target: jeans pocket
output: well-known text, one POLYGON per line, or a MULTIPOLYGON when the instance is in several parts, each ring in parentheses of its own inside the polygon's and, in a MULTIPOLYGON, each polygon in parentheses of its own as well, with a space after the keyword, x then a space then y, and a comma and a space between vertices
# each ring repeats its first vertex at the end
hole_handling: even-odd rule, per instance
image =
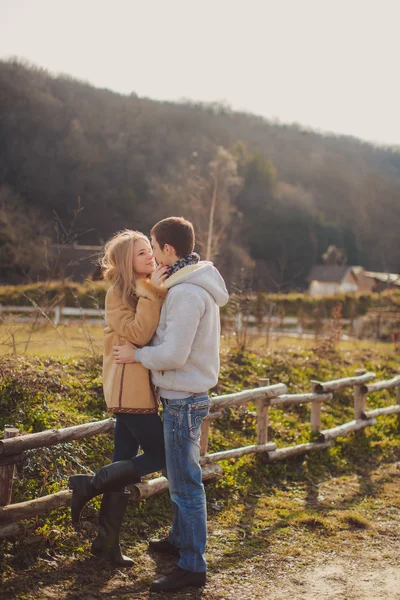
POLYGON ((164 399, 163 402, 164 410, 170 414, 173 415, 177 415, 182 409, 182 405, 173 401, 173 400, 164 399))
POLYGON ((188 420, 188 429, 189 435, 192 440, 198 441, 200 440, 201 426, 204 419, 209 413, 210 402, 208 398, 204 399, 193 400, 195 401, 188 406, 187 416, 188 420))

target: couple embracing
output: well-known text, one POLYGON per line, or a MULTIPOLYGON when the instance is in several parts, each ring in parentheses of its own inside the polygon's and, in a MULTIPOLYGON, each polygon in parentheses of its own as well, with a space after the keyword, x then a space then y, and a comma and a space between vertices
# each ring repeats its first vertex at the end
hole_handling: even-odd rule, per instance
POLYGON ((194 252, 195 238, 192 223, 180 217, 171 217, 156 223, 151 232, 151 244, 144 234, 130 230, 120 232, 107 242, 102 262, 104 277, 111 284, 106 296, 105 311, 106 322, 103 367, 103 388, 108 411, 116 414, 113 463, 101 468, 94 476, 78 475, 70 477, 69 486, 73 491, 71 507, 74 526, 79 524, 81 510, 92 497, 103 494, 99 518, 99 533, 92 545, 92 552, 120 566, 131 566, 133 561, 120 553, 119 535, 129 496, 124 486, 139 482, 143 476, 166 468, 173 513, 173 524, 166 539, 150 541, 149 546, 153 551, 171 554, 179 559, 177 568, 153 581, 151 591, 172 591, 191 586, 202 587, 206 582, 206 501, 200 465, 200 432, 202 423, 209 410, 208 390, 216 385, 218 379, 220 331, 219 307, 227 304, 228 294, 223 279, 212 263, 204 261, 194 252), (158 397, 163 407, 162 421, 158 413, 158 397))

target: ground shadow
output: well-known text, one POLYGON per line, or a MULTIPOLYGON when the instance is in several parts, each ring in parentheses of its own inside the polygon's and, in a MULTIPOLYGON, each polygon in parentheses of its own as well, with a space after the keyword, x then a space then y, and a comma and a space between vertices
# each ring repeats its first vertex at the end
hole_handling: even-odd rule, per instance
MULTIPOLYGON (((72 560, 63 565, 43 566, 39 560, 35 567, 25 572, 21 571, 1 586, 0 600, 12 600, 24 597, 37 598, 52 598, 56 600, 92 600, 112 598, 157 598, 161 596, 148 592, 153 579, 172 570, 176 565, 177 560, 172 557, 149 552, 149 556, 154 564, 154 568, 148 578, 139 580, 138 576, 133 569, 121 569, 114 567, 105 561, 94 557, 72 560)), ((189 597, 194 600, 200 600, 207 591, 203 589, 192 589, 167 595, 171 599, 181 599, 189 597)))
MULTIPOLYGON (((377 497, 387 480, 387 476, 372 475, 383 464, 388 465, 398 461, 382 461, 378 453, 366 452, 364 462, 362 452, 357 447, 361 439, 354 439, 346 448, 349 464, 330 469, 329 458, 324 458, 328 468, 313 478, 302 464, 305 458, 287 463, 281 470, 277 469, 275 481, 266 480, 259 492, 263 497, 275 494, 275 490, 285 491, 294 482, 305 486, 305 504, 298 510, 290 511, 287 516, 254 534, 252 528, 259 501, 258 497, 241 498, 240 504, 245 507, 239 519, 232 528, 234 534, 229 538, 229 546, 210 562, 210 579, 214 572, 237 568, 239 564, 261 553, 268 555, 272 536, 284 527, 291 527, 300 513, 306 509, 318 512, 323 516, 333 510, 345 510, 365 496, 377 497), (358 478, 357 490, 328 504, 319 499, 319 486, 333 477, 339 477, 351 474, 358 478)), ((88 558, 55 562, 53 567, 38 560, 39 552, 32 552, 26 563, 15 568, 15 575, 2 585, 0 600, 11 600, 32 593, 37 587, 37 599, 46 588, 54 591, 54 595, 49 597, 59 600, 93 600, 99 598, 119 597, 144 598, 153 597, 148 591, 152 578, 169 571, 175 566, 176 560, 170 557, 149 553, 153 563, 148 570, 148 578, 139 577, 128 570, 119 573, 105 562, 92 558, 88 558)), ((191 590, 169 595, 171 599, 191 598, 198 600, 208 593, 204 590, 191 590)), ((157 526, 167 527, 169 516, 163 515, 157 526)), ((213 513, 213 494, 210 489, 209 500, 210 517, 213 513)), ((308 464, 321 459, 311 454, 307 459, 308 464)), ((142 532, 146 538, 149 533, 147 525, 142 532)), ((400 471, 390 476, 400 478, 400 471)), ((144 542, 136 537, 141 533, 135 535, 137 542, 144 542)), ((368 441, 364 443, 364 450, 370 450, 365 445, 368 441)))
MULTIPOLYGON (((81 594, 92 592, 93 588, 101 589, 114 575, 115 569, 108 567, 101 561, 96 560, 93 556, 82 560, 69 561, 64 565, 60 565, 55 562, 52 568, 47 562, 44 566, 41 561, 37 562, 34 569, 30 569, 26 572, 18 571, 15 576, 2 585, 2 594, 4 591, 4 599, 18 598, 25 594, 32 593, 36 588, 39 596, 39 589, 56 587, 64 595, 65 591, 70 589, 73 598, 73 592, 78 592, 81 594)), ((0 593, 0 600, 3 598, 0 593)))

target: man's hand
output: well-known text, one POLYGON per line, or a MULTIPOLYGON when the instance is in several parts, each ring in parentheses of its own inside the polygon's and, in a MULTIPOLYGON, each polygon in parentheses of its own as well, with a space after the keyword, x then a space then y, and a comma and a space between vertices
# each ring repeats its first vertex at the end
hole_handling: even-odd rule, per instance
POLYGON ((113 346, 113 353, 116 364, 121 364, 134 363, 136 362, 135 357, 135 353, 137 348, 134 344, 127 342, 126 344, 113 346))

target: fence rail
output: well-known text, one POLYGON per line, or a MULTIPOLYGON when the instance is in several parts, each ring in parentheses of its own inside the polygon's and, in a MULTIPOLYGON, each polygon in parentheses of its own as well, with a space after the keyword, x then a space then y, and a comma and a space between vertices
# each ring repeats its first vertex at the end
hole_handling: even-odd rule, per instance
MULTIPOLYGON (((337 438, 376 424, 376 417, 398 413, 400 419, 400 374, 389 380, 371 383, 376 374, 359 369, 354 376, 325 382, 311 380, 311 392, 299 394, 289 394, 286 384, 281 383, 270 385, 266 378, 260 378, 260 387, 235 393, 212 397, 210 405, 210 412, 202 424, 200 449, 203 480, 213 479, 222 476, 222 467, 214 463, 251 454, 262 454, 267 462, 276 462, 315 451, 320 451, 332 446, 337 438), (220 451, 208 454, 208 441, 211 424, 223 414, 223 410, 230 407, 244 405, 254 401, 257 405, 257 444, 220 451), (280 448, 273 442, 268 440, 269 428, 269 411, 271 407, 285 408, 286 406, 311 403, 310 423, 312 432, 318 436, 316 441, 280 448), (353 388, 354 410, 354 420, 339 425, 330 429, 321 431, 321 403, 333 400, 334 392, 346 388, 353 388), (367 411, 367 395, 378 391, 396 389, 396 404, 367 411)), ((4 439, 0 441, 0 538, 15 535, 18 531, 18 521, 41 514, 70 503, 72 492, 65 490, 44 497, 10 505, 14 470, 14 465, 23 459, 25 451, 55 445, 113 431, 115 420, 110 418, 104 420, 58 429, 52 429, 37 433, 19 436, 16 428, 5 428, 4 439)), ((132 486, 133 496, 137 500, 165 492, 169 488, 166 477, 159 477, 132 486)))
MULTIPOLYGON (((10 315, 23 314, 31 316, 35 321, 40 315, 45 318, 52 317, 53 324, 57 325, 62 322, 63 317, 67 317, 86 318, 104 321, 105 313, 104 309, 91 308, 71 307, 57 305, 47 308, 43 308, 36 305, 28 306, 9 306, 0 304, 0 315, 6 315, 9 317, 10 315)), ((26 317, 24 321, 28 320, 26 317)))

